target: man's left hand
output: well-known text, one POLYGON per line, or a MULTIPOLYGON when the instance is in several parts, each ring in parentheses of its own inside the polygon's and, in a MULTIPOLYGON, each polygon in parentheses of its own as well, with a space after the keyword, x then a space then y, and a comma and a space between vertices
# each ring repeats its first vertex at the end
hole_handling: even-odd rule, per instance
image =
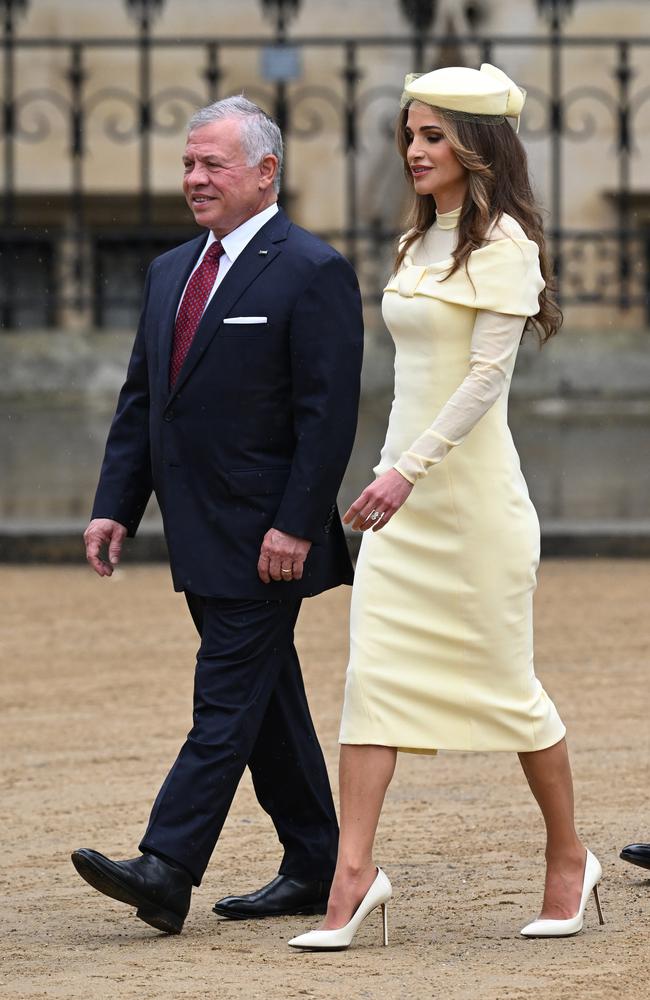
POLYGON ((258 562, 258 574, 262 582, 298 580, 302 578, 304 563, 312 544, 311 541, 290 535, 271 527, 264 537, 258 562))

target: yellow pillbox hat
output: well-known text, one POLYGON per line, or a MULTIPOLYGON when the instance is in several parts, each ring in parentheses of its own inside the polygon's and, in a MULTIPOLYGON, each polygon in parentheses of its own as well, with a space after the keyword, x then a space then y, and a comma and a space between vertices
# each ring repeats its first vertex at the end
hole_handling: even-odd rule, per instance
POLYGON ((511 117, 518 119, 524 104, 526 92, 515 84, 503 71, 488 63, 483 63, 479 71, 464 67, 446 67, 422 75, 410 74, 405 79, 404 99, 408 101, 417 100, 432 106, 471 115, 511 117))

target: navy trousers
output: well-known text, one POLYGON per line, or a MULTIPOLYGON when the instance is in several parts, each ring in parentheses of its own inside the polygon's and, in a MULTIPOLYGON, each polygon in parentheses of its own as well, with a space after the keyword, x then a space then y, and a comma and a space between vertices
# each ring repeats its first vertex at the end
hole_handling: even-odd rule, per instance
POLYGON ((249 765, 257 799, 271 818, 285 851, 279 873, 309 880, 330 880, 334 872, 338 840, 338 827, 326 767, 310 715, 294 640, 294 628, 301 602, 205 598, 186 593, 188 604, 201 638, 195 673, 193 726, 156 799, 140 848, 182 865, 199 885, 219 836, 244 769, 249 765))

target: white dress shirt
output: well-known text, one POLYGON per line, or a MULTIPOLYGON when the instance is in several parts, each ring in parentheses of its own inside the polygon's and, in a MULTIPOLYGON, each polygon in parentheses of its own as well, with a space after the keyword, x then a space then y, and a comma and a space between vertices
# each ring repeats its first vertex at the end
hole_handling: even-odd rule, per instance
MULTIPOLYGON (((248 219, 233 231, 222 238, 221 242, 224 252, 219 261, 219 269, 213 286, 206 303, 206 309, 216 290, 225 277, 229 269, 257 233, 278 211, 278 205, 275 203, 248 219)), ((205 245, 188 279, 188 284, 191 276, 200 264, 207 250, 216 239, 214 233, 210 231, 205 245)), ((187 282, 179 301, 179 309, 187 286, 187 282)))

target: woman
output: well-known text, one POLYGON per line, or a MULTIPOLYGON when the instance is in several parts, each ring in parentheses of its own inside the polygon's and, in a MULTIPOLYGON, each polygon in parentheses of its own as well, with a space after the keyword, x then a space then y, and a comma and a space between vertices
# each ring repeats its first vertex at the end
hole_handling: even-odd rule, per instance
POLYGON ((557 332, 562 316, 548 293, 550 273, 539 214, 531 192, 524 149, 506 118, 518 118, 526 96, 502 71, 485 63, 479 71, 452 67, 407 79, 397 141, 415 197, 410 229, 400 243, 394 272, 385 291, 383 313, 396 345, 394 403, 376 477, 343 517, 364 533, 354 584, 351 614, 351 649, 340 738, 341 835, 337 867, 322 928, 292 939, 294 948, 347 948, 360 922, 374 908, 382 905, 386 943, 386 904, 391 894, 390 882, 372 861, 372 847, 384 796, 394 770, 397 750, 435 754, 436 749, 516 751, 546 824, 546 881, 541 916, 521 930, 523 936, 563 936, 581 930, 586 900, 603 875, 598 861, 582 844, 574 828, 572 780, 562 722, 533 671, 532 601, 539 555, 539 527, 507 424, 507 396, 518 347, 525 327, 531 320, 543 342, 557 332))

